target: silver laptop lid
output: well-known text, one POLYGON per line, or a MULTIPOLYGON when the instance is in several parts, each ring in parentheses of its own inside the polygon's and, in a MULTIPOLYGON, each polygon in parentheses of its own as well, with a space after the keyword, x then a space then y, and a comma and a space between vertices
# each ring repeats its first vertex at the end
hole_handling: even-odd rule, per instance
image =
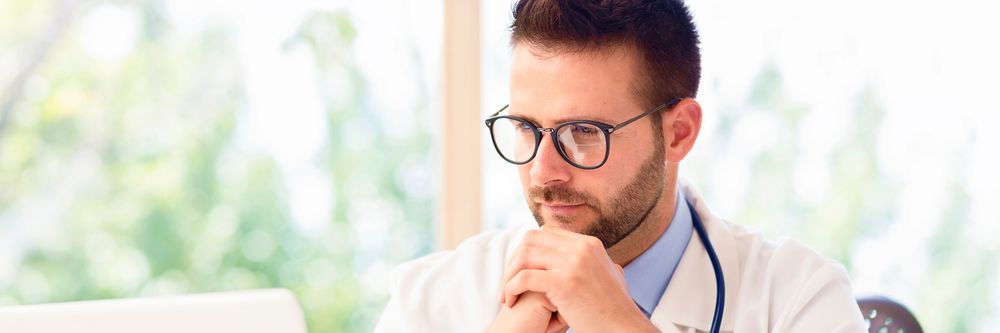
POLYGON ((306 327, 301 307, 292 293, 284 288, 246 291, 190 295, 110 300, 0 307, 0 331, 7 333, 43 333, 70 332, 131 333, 135 332, 154 333, 180 332, 203 333, 306 333, 306 327))

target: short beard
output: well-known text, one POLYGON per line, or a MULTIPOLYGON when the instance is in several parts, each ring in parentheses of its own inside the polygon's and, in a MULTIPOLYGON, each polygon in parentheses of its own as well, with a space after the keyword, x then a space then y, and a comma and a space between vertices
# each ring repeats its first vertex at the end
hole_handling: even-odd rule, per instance
MULTIPOLYGON (((587 228, 583 233, 598 238, 603 244, 606 249, 615 245, 628 236, 645 222, 651 212, 656 206, 663 192, 665 172, 664 159, 664 149, 660 138, 654 155, 645 161, 636 176, 626 185, 619 190, 617 196, 612 199, 609 205, 604 205, 592 196, 561 186, 553 186, 549 187, 533 186, 528 189, 529 206, 537 223, 541 226, 546 224, 539 211, 540 206, 539 202, 581 202, 585 205, 595 210, 598 216, 596 221, 587 228)), ((573 222, 565 217, 556 215, 555 219, 563 223, 569 223, 573 222)))

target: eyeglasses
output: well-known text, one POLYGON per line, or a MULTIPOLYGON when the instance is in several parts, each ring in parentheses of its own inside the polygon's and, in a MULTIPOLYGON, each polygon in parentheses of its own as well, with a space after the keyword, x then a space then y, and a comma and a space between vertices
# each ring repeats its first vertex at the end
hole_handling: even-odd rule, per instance
POLYGON ((556 149, 565 161, 577 168, 592 170, 603 166, 608 159, 610 148, 610 134, 644 117, 664 109, 671 109, 683 99, 675 98, 668 102, 616 125, 611 125, 599 122, 583 120, 561 123, 552 128, 540 127, 525 119, 516 116, 498 115, 509 107, 509 105, 503 107, 484 121, 489 129, 494 146, 502 158, 511 163, 520 165, 527 163, 535 157, 544 132, 554 135, 553 140, 556 149))

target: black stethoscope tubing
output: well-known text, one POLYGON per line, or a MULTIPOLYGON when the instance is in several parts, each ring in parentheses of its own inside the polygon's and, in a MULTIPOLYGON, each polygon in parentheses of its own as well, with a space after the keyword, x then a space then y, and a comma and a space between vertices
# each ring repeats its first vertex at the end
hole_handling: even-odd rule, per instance
MULTIPOLYGON (((711 262, 714 272, 717 290, 715 307, 710 332, 715 333, 719 333, 723 315, 725 294, 724 278, 722 269, 719 260, 700 219, 697 214, 691 214, 694 228, 703 244, 711 262)), ((690 211, 695 212, 694 208, 689 205, 690 211)))

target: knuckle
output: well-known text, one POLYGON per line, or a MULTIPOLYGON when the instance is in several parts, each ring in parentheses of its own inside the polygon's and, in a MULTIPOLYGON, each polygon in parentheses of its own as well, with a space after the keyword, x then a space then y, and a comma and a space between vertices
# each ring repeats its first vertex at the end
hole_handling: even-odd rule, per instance
POLYGON ((524 284, 529 282, 530 276, 530 271, 520 271, 515 277, 516 282, 519 284, 524 284))
POLYGON ((514 293, 518 288, 520 284, 519 281, 517 277, 513 279, 503 287, 504 293, 508 295, 510 295, 514 293))
POLYGON ((525 246, 522 246, 517 252, 515 256, 515 262, 520 264, 524 262, 524 260, 528 257, 529 247, 525 246))
POLYGON ((590 235, 587 239, 586 243, 590 249, 603 249, 603 243, 598 238, 591 236, 590 235))
POLYGON ((516 293, 528 288, 532 283, 533 278, 531 273, 527 271, 523 271, 518 273, 517 277, 509 285, 511 288, 511 292, 516 293))
POLYGON ((532 247, 526 246, 521 248, 521 253, 524 258, 529 258, 534 252, 534 248, 532 247))
POLYGON ((562 284, 567 290, 572 291, 578 289, 582 282, 582 278, 580 274, 576 273, 567 273, 563 278, 562 284))
POLYGON ((523 280, 525 284, 533 284, 536 278, 536 276, 533 271, 526 271, 524 275, 523 280))

